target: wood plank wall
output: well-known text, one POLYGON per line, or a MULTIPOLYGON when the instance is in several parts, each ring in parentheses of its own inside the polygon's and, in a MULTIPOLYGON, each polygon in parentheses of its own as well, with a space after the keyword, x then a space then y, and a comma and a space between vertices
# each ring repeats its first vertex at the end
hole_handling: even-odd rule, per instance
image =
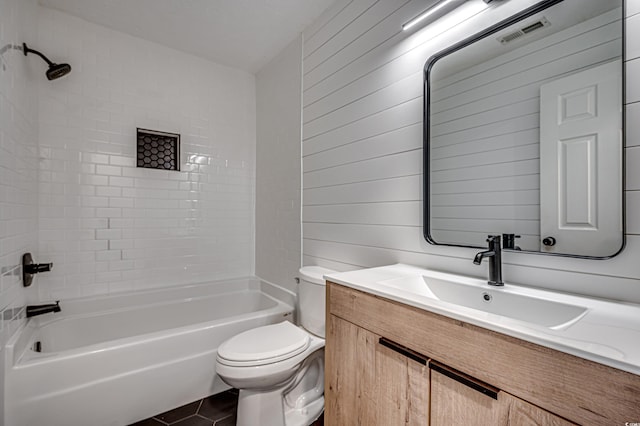
MULTIPOLYGON (((471 0, 443 19, 417 31, 401 32, 401 25, 430 5, 433 0, 341 0, 304 31, 303 62, 303 135, 302 140, 303 194, 303 264, 320 264, 341 271, 401 262, 481 277, 486 275, 486 265, 472 265, 474 249, 430 245, 424 240, 422 225, 422 69, 427 59, 436 52, 536 2, 532 0, 512 0, 487 7, 482 0, 471 0)), ((638 2, 628 0, 627 15, 627 166, 627 239, 625 251, 612 259, 599 261, 510 253, 503 257, 505 279, 518 283, 608 298, 640 302, 638 257, 640 250, 640 126, 640 41, 638 2)))

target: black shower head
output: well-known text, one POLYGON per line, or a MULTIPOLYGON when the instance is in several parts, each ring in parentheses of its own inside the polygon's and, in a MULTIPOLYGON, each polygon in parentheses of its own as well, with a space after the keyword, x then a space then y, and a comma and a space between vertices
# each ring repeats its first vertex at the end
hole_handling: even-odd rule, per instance
POLYGON ((64 76, 71 72, 71 65, 64 63, 62 64, 56 64, 50 65, 48 70, 46 71, 46 75, 49 80, 54 80, 64 76))
POLYGON ((27 44, 23 42, 23 50, 25 57, 29 53, 35 54, 39 56, 47 63, 49 67, 46 73, 48 80, 54 80, 64 76, 71 72, 71 66, 65 63, 59 64, 54 63, 48 59, 45 55, 40 52, 33 49, 28 48, 27 44))

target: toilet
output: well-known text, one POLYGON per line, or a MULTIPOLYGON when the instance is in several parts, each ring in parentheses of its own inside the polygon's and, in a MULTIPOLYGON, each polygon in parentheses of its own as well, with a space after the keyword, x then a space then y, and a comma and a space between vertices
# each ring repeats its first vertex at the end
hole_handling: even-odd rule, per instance
POLYGON ((216 371, 223 381, 239 390, 237 417, 237 426, 308 426, 323 413, 324 403, 325 285, 323 275, 336 272, 319 266, 305 266, 300 269, 300 280, 298 296, 299 306, 298 314, 300 327, 288 321, 255 328, 241 333, 222 343, 218 349, 216 361, 216 371))

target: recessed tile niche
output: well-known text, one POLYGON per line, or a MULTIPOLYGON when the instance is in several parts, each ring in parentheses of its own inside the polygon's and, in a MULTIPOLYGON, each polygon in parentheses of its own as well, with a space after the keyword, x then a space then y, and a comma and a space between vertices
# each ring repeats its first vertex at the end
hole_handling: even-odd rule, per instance
POLYGON ((171 133, 138 128, 137 131, 137 167, 149 168, 165 170, 179 170, 179 153, 180 135, 171 133))

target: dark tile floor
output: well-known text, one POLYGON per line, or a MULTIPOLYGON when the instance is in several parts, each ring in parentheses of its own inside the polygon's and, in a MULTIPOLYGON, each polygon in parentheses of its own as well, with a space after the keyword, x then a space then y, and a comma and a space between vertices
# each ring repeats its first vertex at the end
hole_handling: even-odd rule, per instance
POLYGON ((165 426, 169 425, 174 426, 234 426, 236 423, 236 414, 238 395, 238 391, 233 389, 185 405, 164 413, 158 414, 148 419, 136 423, 130 426, 165 426))
MULTIPOLYGON (((215 426, 235 426, 238 396, 238 392, 235 388, 227 391, 190 403, 167 412, 162 413, 129 426, 215 426)), ((310 426, 323 426, 323 416, 310 426)))

